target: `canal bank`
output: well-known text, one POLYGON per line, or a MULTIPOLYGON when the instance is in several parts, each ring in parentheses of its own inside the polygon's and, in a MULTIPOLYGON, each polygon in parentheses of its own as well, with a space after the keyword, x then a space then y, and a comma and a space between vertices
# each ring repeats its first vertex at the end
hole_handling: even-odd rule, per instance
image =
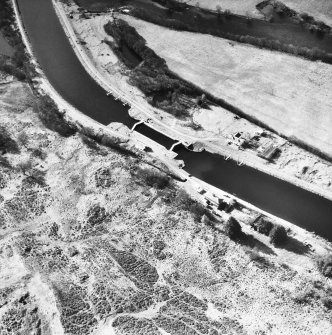
MULTIPOLYGON (((300 179, 284 171, 280 171, 271 164, 267 165, 265 161, 254 155, 248 152, 238 150, 222 144, 215 142, 209 137, 204 138, 197 132, 193 136, 185 133, 174 126, 171 127, 166 124, 167 113, 163 112, 164 116, 159 115, 158 112, 145 101, 140 101, 136 93, 132 92, 133 87, 127 84, 122 85, 111 76, 107 74, 103 67, 96 64, 97 60, 93 58, 86 48, 80 35, 75 32, 73 21, 75 17, 70 20, 68 17, 68 11, 72 12, 72 8, 65 8, 64 4, 56 0, 52 0, 55 9, 66 35, 70 42, 78 58, 84 67, 95 81, 104 88, 106 92, 110 92, 124 103, 130 105, 129 115, 139 121, 145 121, 137 130, 160 143, 168 148, 172 146, 172 140, 191 144, 196 143, 196 147, 200 146, 212 154, 218 154, 236 161, 292 184, 326 198, 332 201, 332 193, 318 185, 300 179), (168 139, 157 133, 167 135, 168 139), (147 118, 150 122, 146 122, 147 118)), ((101 49, 98 53, 105 54, 107 51, 101 49)), ((105 13, 105 22, 108 20, 105 13)))
MULTIPOLYGON (((61 96, 63 90, 68 90, 63 97, 85 114, 92 116, 96 112, 95 119, 109 119, 114 120, 128 125, 124 119, 129 120, 128 114, 121 104, 117 110, 110 107, 115 105, 112 99, 108 99, 108 104, 103 105, 106 94, 89 76, 84 70, 73 52, 71 47, 64 34, 55 14, 50 1, 28 0, 30 1, 20 0, 18 1, 26 28, 40 64, 55 89, 59 86, 61 96), (95 102, 90 109, 91 101, 95 102)), ((194 166, 189 166, 189 159, 186 164, 188 170, 193 169, 198 166, 207 173, 201 173, 196 169, 197 175, 219 188, 224 189, 223 181, 217 178, 221 173, 230 183, 230 193, 236 192, 237 196, 263 209, 302 227, 310 230, 314 230, 319 234, 327 238, 331 239, 330 219, 332 215, 332 203, 316 195, 286 183, 282 183, 278 180, 252 169, 246 179, 245 176, 248 171, 245 167, 238 169, 233 169, 233 165, 228 165, 232 162, 203 160, 207 157, 214 159, 212 155, 205 153, 209 156, 204 157, 199 154, 191 154, 188 150, 188 155, 193 158, 194 166), (244 190, 232 189, 231 182, 237 180, 242 183, 244 190), (255 192, 261 192, 261 188, 266 197, 255 197, 255 192), (265 179, 258 191, 257 182, 260 183, 260 177, 265 179), (303 208, 310 209, 302 214, 303 208), (286 206, 289 201, 293 207, 286 206), (290 195, 284 200, 285 193, 290 195), (278 206, 273 205, 277 200, 278 206), (223 170, 228 172, 223 175, 223 170), (250 178, 253 174, 256 178, 250 178)), ((129 123, 134 124, 134 120, 129 123)))

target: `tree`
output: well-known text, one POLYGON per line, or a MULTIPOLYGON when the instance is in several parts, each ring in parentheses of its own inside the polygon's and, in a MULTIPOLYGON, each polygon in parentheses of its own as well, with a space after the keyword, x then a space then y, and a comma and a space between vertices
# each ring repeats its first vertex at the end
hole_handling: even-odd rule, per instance
POLYGON ((270 235, 270 241, 273 245, 278 246, 282 245, 283 244, 287 241, 288 237, 286 230, 283 226, 278 225, 274 225, 274 226, 271 231, 269 237, 270 235))
POLYGON ((20 151, 18 146, 16 142, 12 139, 8 132, 4 127, 0 127, 0 153, 4 154, 9 153, 17 154, 20 151))
POLYGON ((267 236, 268 236, 273 226, 272 222, 271 222, 267 219, 263 217, 260 217, 259 219, 251 224, 252 228, 256 231, 267 236))
POLYGON ((58 109, 56 105, 52 99, 47 96, 40 96, 38 103, 38 114, 40 119, 44 125, 46 127, 51 130, 55 131, 62 136, 67 137, 71 136, 76 133, 76 129, 74 125, 68 124, 64 118, 64 116, 58 109))
POLYGON ((320 271, 325 277, 332 278, 332 255, 328 255, 318 260, 318 267, 320 271))
POLYGON ((225 16, 228 18, 232 15, 232 14, 231 10, 228 9, 224 11, 225 16))
POLYGON ((234 217, 230 216, 225 225, 225 231, 227 235, 228 236, 233 240, 240 238, 242 235, 242 230, 241 226, 237 220, 234 217))

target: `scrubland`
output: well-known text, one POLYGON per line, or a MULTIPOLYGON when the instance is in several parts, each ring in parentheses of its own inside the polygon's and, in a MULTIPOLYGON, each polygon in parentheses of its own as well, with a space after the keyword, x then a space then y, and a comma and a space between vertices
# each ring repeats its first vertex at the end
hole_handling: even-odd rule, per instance
POLYGON ((332 281, 318 272, 316 258, 331 251, 331 246, 320 238, 311 237, 311 248, 292 229, 288 231, 289 240, 283 247, 275 247, 266 236, 250 228, 250 223, 257 221, 257 213, 235 207, 218 218, 208 214, 203 206, 191 198, 171 179, 163 171, 145 163, 136 156, 103 146, 73 131, 60 134, 49 129, 40 120, 35 98, 26 84, 14 82, 2 85, 0 93, 1 140, 0 170, 0 333, 5 334, 143 334, 258 334, 330 334, 331 328, 332 281), (239 239, 231 240, 227 235, 225 223, 230 215, 239 220, 243 233, 239 239))

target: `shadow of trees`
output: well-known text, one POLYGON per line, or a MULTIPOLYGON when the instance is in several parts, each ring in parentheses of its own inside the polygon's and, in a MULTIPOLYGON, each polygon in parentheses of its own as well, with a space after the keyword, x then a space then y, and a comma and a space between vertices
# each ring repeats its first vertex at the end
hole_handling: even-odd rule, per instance
POLYGON ((255 238, 253 235, 243 234, 242 238, 238 240, 239 243, 244 246, 248 247, 252 249, 256 249, 256 250, 264 253, 268 255, 276 255, 272 248, 255 238))
POLYGON ((311 251, 310 248, 310 246, 305 244, 294 238, 290 236, 288 236, 287 242, 279 247, 294 253, 299 254, 305 254, 311 251))

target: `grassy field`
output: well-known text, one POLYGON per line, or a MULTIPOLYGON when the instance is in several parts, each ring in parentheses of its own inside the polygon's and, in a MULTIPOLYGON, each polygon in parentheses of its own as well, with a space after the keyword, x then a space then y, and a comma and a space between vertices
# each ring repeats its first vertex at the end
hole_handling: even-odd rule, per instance
POLYGON ((238 107, 247 114, 265 123, 279 133, 289 137, 294 136, 332 156, 332 117, 331 113, 332 97, 330 86, 332 79, 332 67, 320 62, 313 62, 281 53, 262 50, 246 45, 236 43, 206 35, 174 31, 135 19, 127 17, 126 20, 130 22, 147 41, 149 47, 166 60, 169 68, 185 79, 238 107))
POLYGON ((0 54, 8 56, 12 56, 13 54, 13 50, 11 46, 9 45, 7 41, 0 32, 0 54))
MULTIPOLYGON (((305 12, 315 17, 315 19, 324 21, 327 24, 332 25, 332 1, 330 0, 282 0, 284 4, 300 13, 305 12)), ((262 1, 259 0, 200 0, 199 3, 200 7, 215 10, 218 5, 220 6, 223 11, 227 9, 234 13, 242 15, 248 15, 256 17, 260 15, 255 6, 262 1)), ((197 1, 195 0, 191 0, 188 4, 196 5, 197 1)))

